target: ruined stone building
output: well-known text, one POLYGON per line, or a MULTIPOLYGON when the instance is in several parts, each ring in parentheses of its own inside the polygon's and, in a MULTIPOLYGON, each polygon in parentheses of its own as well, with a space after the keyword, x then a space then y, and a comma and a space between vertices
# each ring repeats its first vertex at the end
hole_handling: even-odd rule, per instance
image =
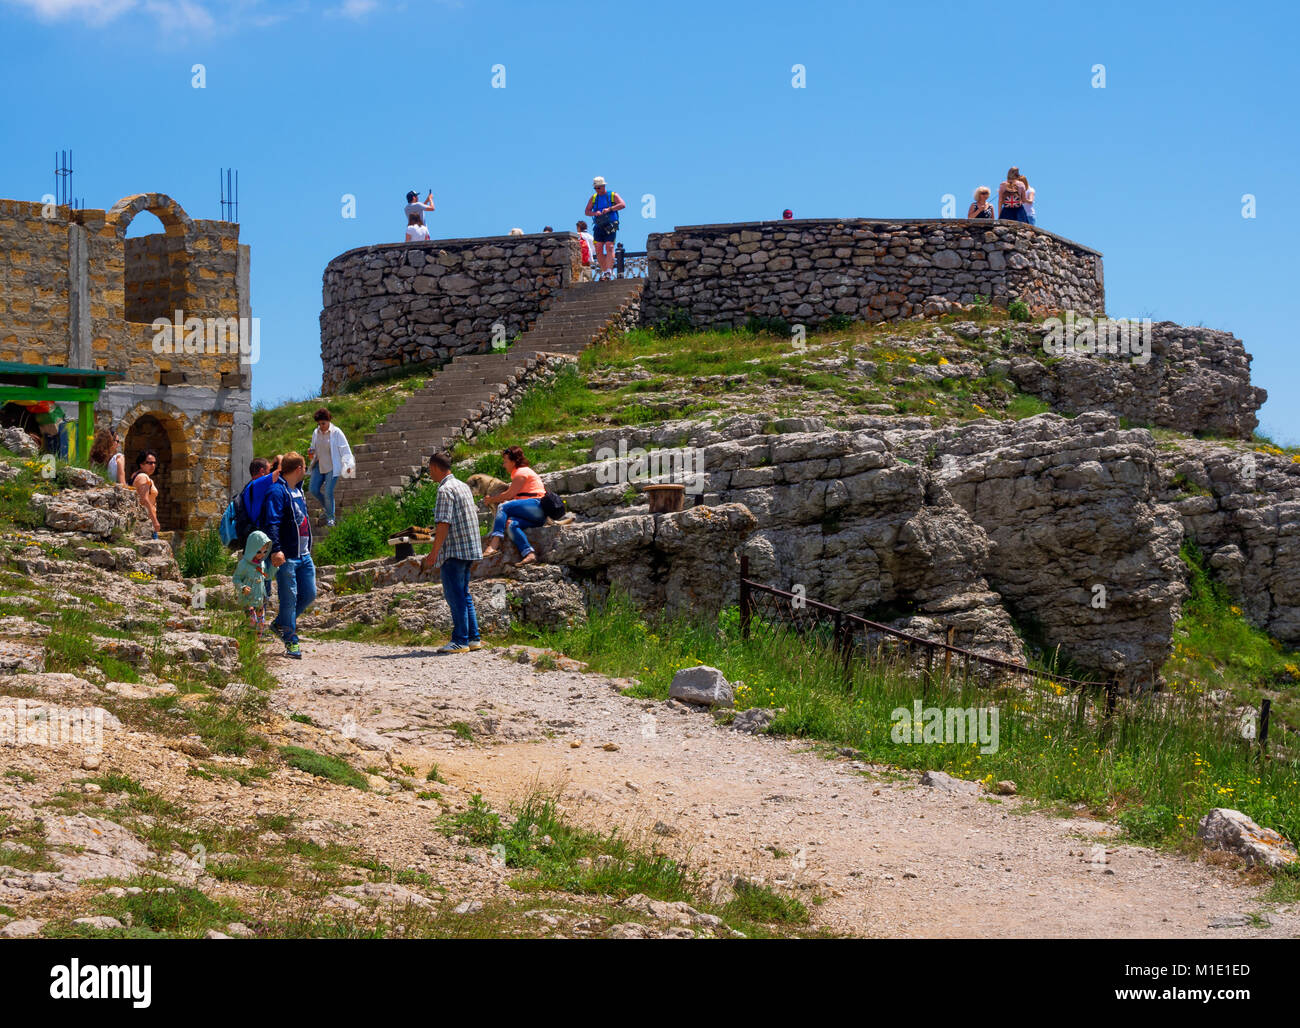
MULTIPOLYGON (((94 428, 115 427, 122 441, 129 471, 145 448, 158 451, 159 518, 164 531, 184 531, 216 523, 231 493, 245 482, 252 449, 251 368, 257 357, 256 328, 250 317, 248 245, 240 245, 237 223, 192 219, 175 200, 159 192, 127 196, 108 210, 78 210, 32 202, 0 200, 0 362, 20 373, 33 374, 39 366, 104 371, 103 387, 94 404, 94 428), (163 232, 127 239, 127 228, 140 212, 151 212, 162 224, 163 232), (184 331, 162 329, 162 322, 179 324, 184 331)), ((4 424, 20 423, 25 412, 17 403, 5 403, 0 412, 4 424)), ((82 431, 76 448, 89 448, 82 431)))

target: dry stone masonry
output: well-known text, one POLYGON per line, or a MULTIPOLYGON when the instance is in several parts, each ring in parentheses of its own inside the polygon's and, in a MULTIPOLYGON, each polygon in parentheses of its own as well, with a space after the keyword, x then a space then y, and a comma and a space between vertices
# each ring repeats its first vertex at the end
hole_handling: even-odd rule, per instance
POLYGON ((779 318, 813 327, 836 317, 880 322, 922 314, 931 296, 971 304, 979 294, 1001 305, 1018 298, 1033 307, 1093 312, 1105 310, 1101 254, 1034 226, 1009 222, 985 222, 962 219, 880 221, 851 219, 782 221, 682 227, 648 236, 648 276, 642 300, 642 321, 651 324, 684 310, 695 327, 742 325, 749 317, 779 318))
POLYGON ((323 395, 333 394, 350 382, 372 377, 404 364, 425 365, 442 364, 459 354, 487 352, 493 343, 493 325, 501 325, 506 340, 526 331, 566 285, 577 281, 581 263, 578 237, 570 232, 378 245, 351 250, 331 260, 324 273, 323 308, 320 318, 323 395))

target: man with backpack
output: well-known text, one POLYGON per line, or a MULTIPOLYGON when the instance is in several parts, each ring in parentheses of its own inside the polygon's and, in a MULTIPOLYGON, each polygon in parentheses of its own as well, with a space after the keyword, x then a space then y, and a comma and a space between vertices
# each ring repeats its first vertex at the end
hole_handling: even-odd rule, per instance
POLYGON ((311 557, 312 534, 305 496, 301 487, 306 471, 306 463, 302 455, 292 451, 282 456, 278 478, 266 493, 257 527, 270 537, 270 563, 274 567, 279 608, 272 626, 285 642, 285 656, 295 659, 301 659, 296 623, 316 597, 315 567, 311 557))
POLYGON ((593 180, 594 192, 591 196, 584 211, 585 215, 594 218, 596 251, 602 277, 611 280, 614 276, 615 245, 619 223, 618 212, 627 206, 618 194, 608 189, 604 177, 596 176, 593 180))
POLYGON ((250 480, 239 493, 232 498, 225 511, 219 525, 219 534, 224 544, 242 552, 250 533, 257 527, 257 523, 266 494, 279 476, 280 455, 276 455, 272 461, 258 456, 249 463, 250 480))

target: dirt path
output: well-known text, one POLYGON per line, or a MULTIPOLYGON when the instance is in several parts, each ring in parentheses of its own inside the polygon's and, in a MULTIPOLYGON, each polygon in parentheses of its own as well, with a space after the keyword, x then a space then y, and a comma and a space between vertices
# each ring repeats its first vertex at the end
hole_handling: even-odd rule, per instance
POLYGON ((1244 916, 1261 909, 1258 889, 1238 884, 1235 873, 1136 846, 1105 844, 1114 828, 1101 822, 1020 811, 1023 800, 992 802, 915 785, 916 775, 900 776, 845 759, 828 760, 796 742, 743 735, 671 704, 626 698, 603 676, 560 670, 545 672, 503 658, 499 649, 440 659, 430 651, 350 643, 304 641, 305 660, 279 663, 275 705, 352 735, 365 746, 392 746, 391 760, 426 767, 435 760, 448 782, 481 793, 499 809, 539 784, 564 787, 565 807, 578 821, 637 832, 715 878, 736 873, 820 895, 825 902, 809 905, 815 923, 840 933, 877 937, 1300 937, 1300 908, 1267 911, 1271 927, 1254 927, 1244 916), (475 742, 465 742, 451 727, 459 721, 473 729, 475 742), (1105 845, 1105 864, 1093 861, 1098 843, 1105 845))

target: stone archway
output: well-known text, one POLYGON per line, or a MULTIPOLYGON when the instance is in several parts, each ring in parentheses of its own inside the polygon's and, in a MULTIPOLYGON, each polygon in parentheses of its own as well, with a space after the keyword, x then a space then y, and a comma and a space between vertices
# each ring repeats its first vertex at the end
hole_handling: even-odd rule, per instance
POLYGON ((178 203, 165 194, 147 193, 124 197, 107 212, 106 223, 123 243, 124 259, 125 321, 147 324, 158 318, 172 319, 176 310, 186 310, 189 296, 189 247, 194 229, 192 220, 178 203), (157 217, 164 227, 163 232, 126 239, 126 231, 136 215, 146 211, 157 217))
POLYGON ((178 412, 147 406, 132 410, 123 420, 119 429, 127 464, 128 483, 134 471, 138 456, 145 450, 157 451, 158 463, 153 478, 159 494, 157 504, 160 527, 163 531, 185 531, 194 522, 196 494, 191 472, 192 459, 186 436, 183 416, 178 412))

